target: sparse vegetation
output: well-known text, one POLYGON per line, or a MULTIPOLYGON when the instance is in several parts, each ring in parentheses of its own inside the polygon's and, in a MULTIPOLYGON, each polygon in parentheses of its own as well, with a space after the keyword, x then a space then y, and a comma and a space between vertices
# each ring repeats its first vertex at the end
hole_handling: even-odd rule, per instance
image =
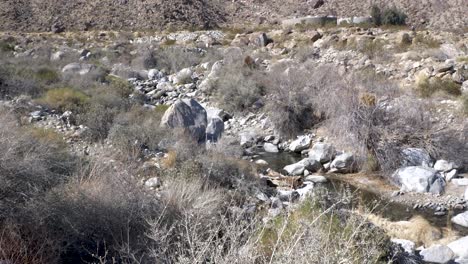
POLYGON ((43 97, 38 99, 38 102, 47 106, 53 109, 57 109, 63 111, 70 110, 76 112, 81 112, 82 108, 88 102, 89 98, 86 94, 77 90, 70 88, 64 87, 66 88, 62 88, 52 89, 46 92, 46 93, 43 97))
POLYGON ((442 92, 450 95, 457 96, 461 95, 460 85, 450 80, 435 77, 430 79, 425 76, 421 76, 417 82, 417 90, 420 96, 425 97, 429 97, 438 92, 442 92))
POLYGON ((406 23, 407 15, 400 10, 395 7, 381 9, 381 8, 375 5, 373 5, 371 9, 371 16, 372 16, 374 21, 373 21, 376 26, 385 25, 405 25, 406 23))

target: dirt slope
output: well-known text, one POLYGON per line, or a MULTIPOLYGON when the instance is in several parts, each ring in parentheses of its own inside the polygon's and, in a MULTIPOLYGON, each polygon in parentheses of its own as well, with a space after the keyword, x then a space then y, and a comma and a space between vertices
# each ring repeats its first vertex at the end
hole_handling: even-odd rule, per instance
POLYGON ((262 16, 266 21, 273 22, 286 17, 313 15, 335 15, 340 17, 369 15, 370 6, 374 3, 383 6, 396 6, 407 13, 411 25, 423 25, 434 29, 453 30, 466 30, 468 26, 468 3, 464 0, 359 0, 324 0, 324 4, 318 8, 313 8, 318 0, 1 0, 0 5, 0 30, 37 31, 48 31, 53 23, 60 22, 67 30, 81 30, 89 27, 99 29, 162 29, 170 26, 187 27, 200 27, 207 28, 225 24, 242 24, 246 22, 256 23, 262 16))

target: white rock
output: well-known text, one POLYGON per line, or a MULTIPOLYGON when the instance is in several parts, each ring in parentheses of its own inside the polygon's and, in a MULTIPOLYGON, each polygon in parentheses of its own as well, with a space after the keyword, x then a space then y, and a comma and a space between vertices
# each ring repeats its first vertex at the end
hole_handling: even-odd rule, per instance
POLYGON ((351 172, 354 168, 354 158, 353 154, 349 153, 344 153, 335 157, 333 161, 330 165, 330 169, 333 171, 346 173, 347 172, 351 172))
POLYGON ((303 174, 306 169, 311 172, 315 172, 321 168, 321 164, 317 161, 306 158, 298 162, 284 167, 284 170, 290 175, 296 176, 303 175, 303 174))
POLYGON ((321 143, 316 143, 309 152, 309 158, 316 160, 322 163, 326 163, 330 161, 334 158, 335 152, 335 150, 333 146, 329 144, 319 142, 321 143))
POLYGON ((394 238, 396 239, 391 239, 392 242, 399 245, 403 248, 405 252, 412 254, 414 253, 415 249, 415 243, 411 241, 403 239, 398 239, 394 238))
POLYGON ((465 201, 468 201, 468 186, 465 191, 464 196, 465 201))
POLYGON ((258 160, 257 161, 256 159, 255 164, 262 166, 267 166, 270 164, 266 161, 261 159, 258 160))
POLYGON ((307 182, 320 183, 324 183, 328 181, 326 177, 317 175, 311 175, 309 176, 308 176, 303 180, 307 182))
POLYGON ((412 166, 398 169, 392 176, 394 182, 401 186, 401 190, 405 192, 416 192, 420 193, 429 192, 431 186, 436 180, 438 176, 438 172, 431 168, 419 166, 412 166))
POLYGON ((455 258, 455 253, 448 247, 444 245, 434 245, 429 248, 425 249, 420 252, 420 254, 423 258, 424 261, 432 263, 446 263, 455 258))
POLYGON ((301 151, 306 149, 310 146, 311 142, 311 137, 307 135, 305 136, 301 136, 297 139, 291 143, 289 147, 290 151, 295 152, 301 152, 301 151))
POLYGON ((434 165, 434 169, 440 172, 446 172, 450 171, 456 167, 456 166, 453 162, 449 162, 445 160, 437 160, 435 164, 434 165))
POLYGON ((402 151, 403 158, 402 165, 403 166, 417 166, 432 167, 433 161, 429 154, 426 150, 417 148, 407 148, 402 151))
POLYGON ((450 171, 445 174, 445 178, 447 182, 451 182, 450 181, 458 176, 457 171, 458 170, 454 169, 450 171))
POLYGON ((278 153, 279 151, 278 147, 275 145, 271 143, 265 143, 264 146, 263 145, 265 151, 269 153, 278 153))
POLYGON ((468 178, 461 178, 459 179, 452 179, 452 183, 453 183, 458 186, 468 186, 468 178))
POLYGON ((152 177, 154 178, 151 178, 145 181, 145 186, 149 188, 156 188, 160 186, 160 182, 158 178, 156 177, 152 177))
POLYGON ((468 258, 468 236, 466 236, 464 237, 459 239, 448 244, 447 246, 454 252, 457 257, 462 258, 468 258))
POLYGON ((310 182, 305 182, 303 187, 296 190, 299 194, 301 198, 302 198, 306 197, 312 193, 314 186, 314 184, 310 182))
MULTIPOLYGON (((455 216, 451 219, 452 222, 456 224, 464 227, 468 227, 468 211, 465 212, 459 214, 455 216)), ((468 248, 468 243, 467 246, 468 248)))

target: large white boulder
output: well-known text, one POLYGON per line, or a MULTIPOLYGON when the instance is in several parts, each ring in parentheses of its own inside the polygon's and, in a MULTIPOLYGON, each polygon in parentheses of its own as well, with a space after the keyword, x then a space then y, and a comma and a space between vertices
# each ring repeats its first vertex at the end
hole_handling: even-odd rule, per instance
POLYGON ((437 160, 434 165, 434 169, 440 172, 448 172, 456 168, 456 167, 455 163, 444 160, 437 160))
POLYGON ((167 109, 161 120, 161 126, 171 128, 180 128, 187 129, 194 139, 195 139, 199 142, 205 141, 206 136, 207 118, 207 114, 205 110, 198 102, 193 99, 184 99, 177 101, 167 109))
POLYGON ((300 152, 308 148, 309 148, 310 145, 312 140, 310 136, 308 135, 304 135, 306 136, 301 136, 297 139, 292 142, 291 143, 289 147, 290 151, 295 152, 300 152))
POLYGON ((402 166, 406 167, 407 166, 417 166, 432 167, 433 163, 433 160, 430 155, 426 150, 418 148, 407 148, 403 150, 402 151, 402 158, 403 156, 402 166))
POLYGON ((331 144, 323 143, 319 142, 319 143, 314 144, 312 148, 309 152, 309 158, 316 160, 322 163, 326 163, 330 161, 334 158, 335 153, 335 149, 334 148, 331 144))
MULTIPOLYGON (((452 222, 456 224, 464 227, 468 227, 468 211, 465 212, 459 214, 455 216, 451 219, 452 222)), ((468 248, 468 243, 467 246, 468 248)))
POLYGON ((439 263, 443 264, 448 262, 456 257, 454 252, 447 246, 443 245, 434 245, 426 249, 423 249, 420 253, 424 261, 432 263, 439 263))
POLYGON ((284 167, 284 170, 290 175, 296 176, 303 175, 306 168, 309 172, 313 172, 317 171, 322 167, 320 163, 314 160, 312 160, 307 158, 298 162, 284 167))
POLYGON ((353 154, 349 153, 344 153, 335 157, 333 161, 330 166, 330 170, 335 172, 339 172, 343 173, 352 172, 354 169, 355 162, 353 154))
POLYGON ((400 186, 402 191, 409 192, 415 192, 422 193, 431 191, 431 187, 434 183, 434 188, 441 184, 440 180, 441 176, 437 171, 433 169, 428 167, 418 166, 411 166, 398 169, 392 176, 393 181, 400 186))
POLYGON ((468 258, 468 236, 466 236, 464 237, 459 239, 448 244, 447 246, 454 252, 457 257, 462 258, 468 258))
POLYGON ((265 143, 264 146, 263 145, 265 151, 269 153, 278 153, 279 151, 278 147, 275 145, 271 143, 265 143))

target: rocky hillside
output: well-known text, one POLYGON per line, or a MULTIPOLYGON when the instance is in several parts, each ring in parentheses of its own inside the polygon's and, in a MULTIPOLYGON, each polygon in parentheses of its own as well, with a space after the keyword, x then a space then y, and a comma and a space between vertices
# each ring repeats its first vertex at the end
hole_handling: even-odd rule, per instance
POLYGON ((206 28, 223 25, 265 22, 274 23, 286 17, 313 15, 333 15, 341 17, 358 16, 368 16, 371 5, 375 4, 383 6, 396 6, 408 14, 408 24, 446 30, 465 30, 468 25, 466 15, 468 8, 464 0, 418 0, 412 1, 392 0, 388 1, 374 0, 359 1, 343 0, 316 0, 312 1, 300 0, 274 0, 270 1, 258 0, 227 1, 219 0, 177 0, 173 1, 155 0, 117 0, 89 1, 81 0, 75 1, 63 0, 55 1, 25 0, 5 0, 0 3, 0 18, 2 22, 0 30, 43 31, 48 31, 53 24, 58 24, 69 30, 80 30, 92 28, 103 29, 154 29, 158 30, 172 26, 206 28))

